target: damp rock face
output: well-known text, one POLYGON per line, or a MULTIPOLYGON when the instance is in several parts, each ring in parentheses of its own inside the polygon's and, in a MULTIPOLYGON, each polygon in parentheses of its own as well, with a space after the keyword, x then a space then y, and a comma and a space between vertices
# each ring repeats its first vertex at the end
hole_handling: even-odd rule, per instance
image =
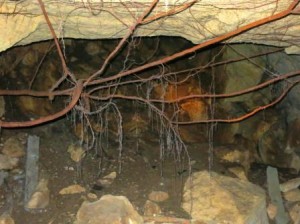
POLYGON ((144 219, 138 214, 129 201, 126 197, 120 196, 104 195, 98 201, 92 202, 84 202, 81 206, 77 214, 77 219, 75 224, 87 224, 85 223, 94 224, 142 224, 144 219))
MULTIPOLYGON (((229 65, 219 67, 219 72, 223 77, 219 77, 220 83, 220 88, 223 88, 224 93, 230 93, 242 90, 256 85, 260 83, 262 79, 265 71, 261 68, 265 68, 267 64, 266 58, 262 57, 257 57, 250 62, 245 60, 237 63, 232 63, 229 65)), ((268 91, 264 91, 266 92, 263 98, 260 95, 256 96, 257 92, 254 92, 235 97, 230 98, 226 98, 220 102, 225 111, 232 112, 236 114, 249 108, 253 108, 261 99, 269 98, 268 91)), ((225 48, 224 52, 222 56, 222 60, 226 60, 239 57, 239 54, 242 54, 246 56, 259 54, 259 52, 273 49, 269 47, 263 47, 252 45, 246 45, 235 45, 231 48, 225 48)))
POLYGON ((249 182, 229 177, 223 176, 213 172, 202 171, 192 174, 185 183, 184 190, 182 208, 191 215, 193 219, 203 223, 234 224, 265 224, 269 223, 267 217, 265 192, 259 187, 249 182))

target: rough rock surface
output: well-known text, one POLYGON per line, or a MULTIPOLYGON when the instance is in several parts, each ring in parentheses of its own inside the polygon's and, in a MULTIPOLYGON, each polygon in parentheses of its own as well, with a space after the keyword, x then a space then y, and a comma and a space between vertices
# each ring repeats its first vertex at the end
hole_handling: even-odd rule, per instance
MULTIPOLYGON (((224 76, 225 84, 223 82, 224 93, 231 93, 243 90, 254 86, 260 83, 263 79, 264 68, 267 66, 267 62, 266 57, 258 57, 251 59, 251 61, 246 60, 240 61, 237 63, 230 63, 223 67, 223 66, 219 68, 219 73, 224 76)), ((257 55, 263 51, 268 51, 272 50, 272 48, 255 45, 245 45, 235 45, 231 47, 226 48, 222 56, 222 60, 229 60, 233 58, 237 58, 242 55, 246 57, 253 55, 257 55)), ((233 104, 243 102, 245 103, 244 107, 252 108, 257 105, 257 101, 261 100, 261 94, 255 97, 256 91, 251 93, 237 96, 238 97, 225 98, 221 105, 225 111, 233 112, 235 105, 233 104)), ((267 92, 264 97, 264 98, 268 99, 269 97, 267 92)), ((239 114, 237 113, 241 112, 235 109, 234 113, 239 114)))
POLYGON ((94 224, 122 224, 126 223, 137 224, 143 224, 143 219, 135 210, 127 198, 123 196, 103 195, 98 201, 92 202, 84 202, 80 208, 77 214, 77 219, 75 224, 87 224, 85 223, 94 224))
POLYGON ((25 151, 24 146, 21 141, 16 137, 15 136, 8 138, 5 142, 2 151, 3 154, 8 156, 10 157, 17 158, 21 157, 25 155, 25 151))
POLYGON ((169 194, 167 192, 159 191, 153 191, 148 195, 148 199, 155 202, 161 202, 165 201, 169 198, 169 194))
MULTIPOLYGON (((199 43, 217 36, 224 34, 237 28, 286 9, 292 1, 288 0, 275 1, 269 0, 264 1, 262 0, 246 1, 238 0, 205 0, 197 2, 189 9, 166 18, 140 26, 136 34, 142 36, 154 36, 158 35, 175 36, 181 36, 195 43, 199 43)), ((152 1, 146 0, 140 0, 134 2, 89 0, 57 1, 44 0, 43 1, 57 35, 62 38, 83 38, 90 39, 113 38, 119 38, 125 35, 134 22, 134 16, 138 17, 152 1)), ((0 26, 6 31, 0 33, 0 52, 16 45, 22 45, 51 38, 50 33, 37 1, 23 0, 25 1, 3 1, 0 5, 0 26)), ((286 47, 286 51, 290 53, 299 53, 300 20, 298 15, 292 15, 266 25, 251 30, 230 40, 232 42, 246 42, 268 44, 286 47)), ((155 9, 148 17, 157 15, 181 4, 186 1, 159 1, 155 9)))
POLYGON ((186 181, 184 189, 182 208, 191 215, 193 219, 206 223, 216 223, 220 224, 224 223, 229 224, 265 224, 269 223, 268 221, 266 209, 265 194, 261 188, 249 182, 229 177, 219 175, 213 172, 202 171, 192 174, 190 178, 186 181))
POLYGON ((9 170, 13 169, 18 165, 19 159, 17 158, 13 158, 6 155, 0 154, 0 170, 9 170))

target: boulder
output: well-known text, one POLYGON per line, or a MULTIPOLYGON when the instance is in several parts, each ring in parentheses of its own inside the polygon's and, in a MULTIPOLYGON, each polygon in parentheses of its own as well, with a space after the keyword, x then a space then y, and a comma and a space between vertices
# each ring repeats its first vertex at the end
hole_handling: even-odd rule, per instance
POLYGON ((126 197, 122 196, 104 195, 98 201, 92 202, 84 202, 81 206, 77 213, 77 219, 75 224, 87 224, 85 223, 94 224, 130 224, 142 224, 144 219, 140 216, 126 197))
POLYGON ((266 196, 264 190, 257 186, 249 182, 217 174, 217 173, 205 171, 201 171, 193 174, 186 181, 184 188, 182 208, 191 215, 192 219, 202 223, 219 224, 265 224, 269 223, 268 221, 266 207, 266 196))

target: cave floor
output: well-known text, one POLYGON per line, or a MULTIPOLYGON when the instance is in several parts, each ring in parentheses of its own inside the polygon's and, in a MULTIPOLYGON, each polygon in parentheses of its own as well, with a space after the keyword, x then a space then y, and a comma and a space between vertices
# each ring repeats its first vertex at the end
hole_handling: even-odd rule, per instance
MULTIPOLYGON (((87 200, 91 201, 96 200, 107 194, 126 196, 140 215, 144 214, 144 206, 149 194, 153 191, 161 191, 169 193, 169 200, 158 203, 164 216, 172 217, 189 218, 188 214, 180 208, 183 184, 189 175, 188 166, 182 162, 176 161, 176 157, 171 155, 166 158, 162 164, 160 160, 160 152, 158 139, 124 138, 121 160, 117 148, 117 141, 107 148, 102 156, 93 149, 85 157, 80 165, 76 164, 71 158, 67 150, 70 145, 78 143, 78 139, 74 135, 64 120, 55 123, 29 129, 13 130, 2 130, 1 136, 2 140, 17 134, 34 135, 39 136, 40 140, 39 176, 48 180, 48 186, 50 193, 49 205, 44 209, 29 211, 24 210, 24 176, 10 174, 6 185, 6 190, 1 189, 1 212, 10 212, 16 224, 27 223, 35 224, 44 223, 55 223, 62 224, 73 223, 76 219, 76 214, 83 201, 87 200), (61 195, 59 190, 74 184, 79 184, 87 190, 81 193, 61 195), (112 172, 116 172, 117 176, 112 183, 107 186, 100 186, 97 181, 112 172), (13 196, 7 204, 8 195, 13 196), (90 195, 98 197, 92 199, 90 195)), ((215 158, 213 164, 209 164, 208 144, 204 143, 187 144, 189 156, 192 162, 192 172, 210 169, 226 175, 230 175, 226 168, 215 158)), ((265 184, 266 180, 263 166, 250 170, 250 180, 266 188, 265 184)), ((19 173, 24 173, 25 165, 25 159, 18 165, 19 173)))

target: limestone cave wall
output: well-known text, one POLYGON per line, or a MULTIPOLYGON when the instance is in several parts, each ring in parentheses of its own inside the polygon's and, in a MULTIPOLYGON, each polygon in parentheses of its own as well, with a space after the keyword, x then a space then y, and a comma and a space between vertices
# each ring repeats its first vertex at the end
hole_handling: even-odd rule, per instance
MULTIPOLYGON (((261 19, 279 14, 279 19, 268 24, 241 32, 229 39, 225 38, 224 42, 242 42, 266 44, 285 47, 287 53, 300 53, 299 45, 300 21, 297 14, 299 10, 296 5, 291 13, 285 11, 296 1, 286 0, 275 1, 269 0, 264 1, 260 0, 249 1, 235 0, 226 0, 180 1, 166 0, 164 1, 157 1, 156 6, 152 12, 148 15, 147 20, 140 24, 134 35, 139 36, 180 36, 196 44, 218 37, 261 19), (161 16, 168 11, 169 16, 161 16)), ((73 0, 69 1, 65 0, 61 1, 44 0, 43 3, 56 33, 59 38, 76 38, 87 39, 120 38, 127 34, 130 27, 134 25, 137 18, 152 2, 148 0, 128 1, 73 0)), ((38 1, 23 0, 19 1, 2 0, 0 4, 0 25, 2 29, 0 36, 0 52, 13 46, 22 45, 52 38, 38 1)))

